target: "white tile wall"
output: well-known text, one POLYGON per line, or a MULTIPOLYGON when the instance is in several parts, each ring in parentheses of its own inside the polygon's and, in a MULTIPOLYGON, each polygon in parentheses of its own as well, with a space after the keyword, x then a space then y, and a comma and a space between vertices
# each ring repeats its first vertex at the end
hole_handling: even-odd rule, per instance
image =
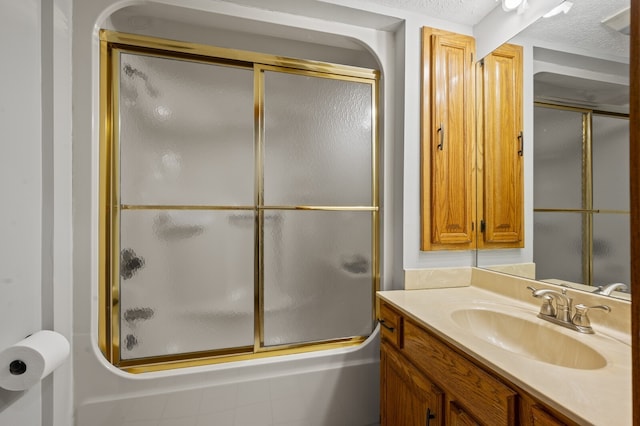
POLYGON ((136 396, 125 399, 90 403, 78 408, 77 426, 296 426, 357 426, 376 425, 379 418, 379 379, 377 363, 368 363, 329 370, 320 370, 300 374, 280 376, 262 379, 152 395, 136 396))

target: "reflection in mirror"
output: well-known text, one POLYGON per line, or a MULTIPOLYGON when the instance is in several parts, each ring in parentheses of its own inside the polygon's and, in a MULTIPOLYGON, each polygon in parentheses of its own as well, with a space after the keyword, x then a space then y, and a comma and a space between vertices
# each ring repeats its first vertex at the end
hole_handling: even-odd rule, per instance
POLYGON ((629 93, 628 85, 629 41, 627 24, 606 25, 609 17, 616 16, 625 18, 624 10, 629 8, 629 0, 581 0, 567 13, 538 21, 519 34, 513 42, 529 48, 529 71, 524 74, 525 88, 533 82, 533 96, 525 94, 525 136, 529 128, 528 148, 525 153, 525 222, 525 247, 521 249, 495 250, 477 250, 477 265, 588 291, 628 298, 630 278, 629 231, 628 144, 629 137, 628 122, 629 93))
POLYGON ((627 119, 613 115, 595 114, 589 110, 536 104, 534 115, 534 258, 537 279, 570 285, 577 283, 599 288, 601 292, 628 290, 622 283, 630 283, 629 226, 629 197, 626 161, 629 137, 627 119))

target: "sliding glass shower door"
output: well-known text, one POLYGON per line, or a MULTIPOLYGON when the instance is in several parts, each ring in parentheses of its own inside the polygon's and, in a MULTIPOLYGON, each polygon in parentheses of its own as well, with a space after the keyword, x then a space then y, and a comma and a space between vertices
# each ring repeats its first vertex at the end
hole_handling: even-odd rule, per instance
POLYGON ((119 57, 118 124, 119 177, 116 182, 120 191, 120 354, 122 360, 221 349, 252 347, 254 339, 253 325, 254 289, 254 166, 252 69, 122 52, 119 57))
POLYGON ((371 333, 374 325, 373 301, 378 277, 378 223, 376 105, 377 72, 346 67, 299 63, 300 68, 278 65, 282 58, 271 58, 276 64, 257 63, 250 53, 233 51, 233 58, 195 55, 134 45, 110 44, 107 38, 118 39, 116 32, 104 36, 105 121, 102 154, 102 280, 101 347, 113 364, 139 372, 140 366, 183 363, 281 352, 341 342, 358 343, 371 333))
POLYGON ((593 285, 600 286, 620 282, 628 286, 630 282, 630 222, 629 161, 628 157, 629 147, 629 118, 594 114, 592 121, 593 195, 593 209, 599 212, 593 216, 593 268, 592 277, 593 285))
POLYGON ((264 232, 261 256, 264 262, 264 291, 262 343, 267 346, 327 340, 340 336, 360 336, 369 334, 372 326, 371 280, 374 269, 373 258, 374 196, 372 185, 374 153, 372 149, 373 123, 373 95, 370 84, 358 81, 330 78, 326 76, 261 67, 259 72, 260 82, 264 85, 263 146, 264 171, 262 193, 259 203, 264 232))

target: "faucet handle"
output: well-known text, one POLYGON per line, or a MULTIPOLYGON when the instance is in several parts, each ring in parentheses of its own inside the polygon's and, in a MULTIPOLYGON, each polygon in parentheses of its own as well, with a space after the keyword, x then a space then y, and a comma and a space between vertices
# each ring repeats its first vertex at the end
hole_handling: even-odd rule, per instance
POLYGON ((543 296, 543 302, 540 308, 540 314, 555 317, 557 314, 556 310, 552 303, 553 299, 554 298, 548 295, 544 295, 546 296, 543 296))
POLYGON ((583 304, 579 304, 575 306, 575 313, 572 319, 572 322, 580 331, 588 333, 594 333, 591 327, 589 318, 587 314, 589 309, 601 309, 607 312, 611 312, 611 308, 607 305, 603 305, 587 306, 583 304))
POLYGON ((552 303, 553 297, 547 294, 548 295, 539 296, 535 294, 538 290, 531 286, 526 286, 527 289, 531 290, 533 297, 540 297, 544 300, 540 308, 540 314, 542 315, 556 317, 556 310, 552 303))
POLYGON ((587 306, 583 304, 579 304, 575 306, 576 313, 585 314, 586 314, 589 309, 599 309, 603 310, 607 312, 611 312, 611 308, 607 305, 601 305, 587 306))

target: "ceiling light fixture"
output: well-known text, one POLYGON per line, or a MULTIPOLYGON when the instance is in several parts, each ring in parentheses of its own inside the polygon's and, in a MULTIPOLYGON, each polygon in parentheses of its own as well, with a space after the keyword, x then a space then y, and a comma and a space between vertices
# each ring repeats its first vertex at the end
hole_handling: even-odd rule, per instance
POLYGON ((557 15, 561 13, 567 14, 574 4, 570 1, 564 1, 559 5, 554 8, 543 16, 543 18, 549 18, 557 15))
POLYGON ((601 23, 623 34, 628 35, 630 34, 630 8, 627 8, 609 17, 604 19, 601 23))
POLYGON ((517 9, 523 2, 523 0, 502 0, 502 7, 504 11, 508 12, 517 9))

